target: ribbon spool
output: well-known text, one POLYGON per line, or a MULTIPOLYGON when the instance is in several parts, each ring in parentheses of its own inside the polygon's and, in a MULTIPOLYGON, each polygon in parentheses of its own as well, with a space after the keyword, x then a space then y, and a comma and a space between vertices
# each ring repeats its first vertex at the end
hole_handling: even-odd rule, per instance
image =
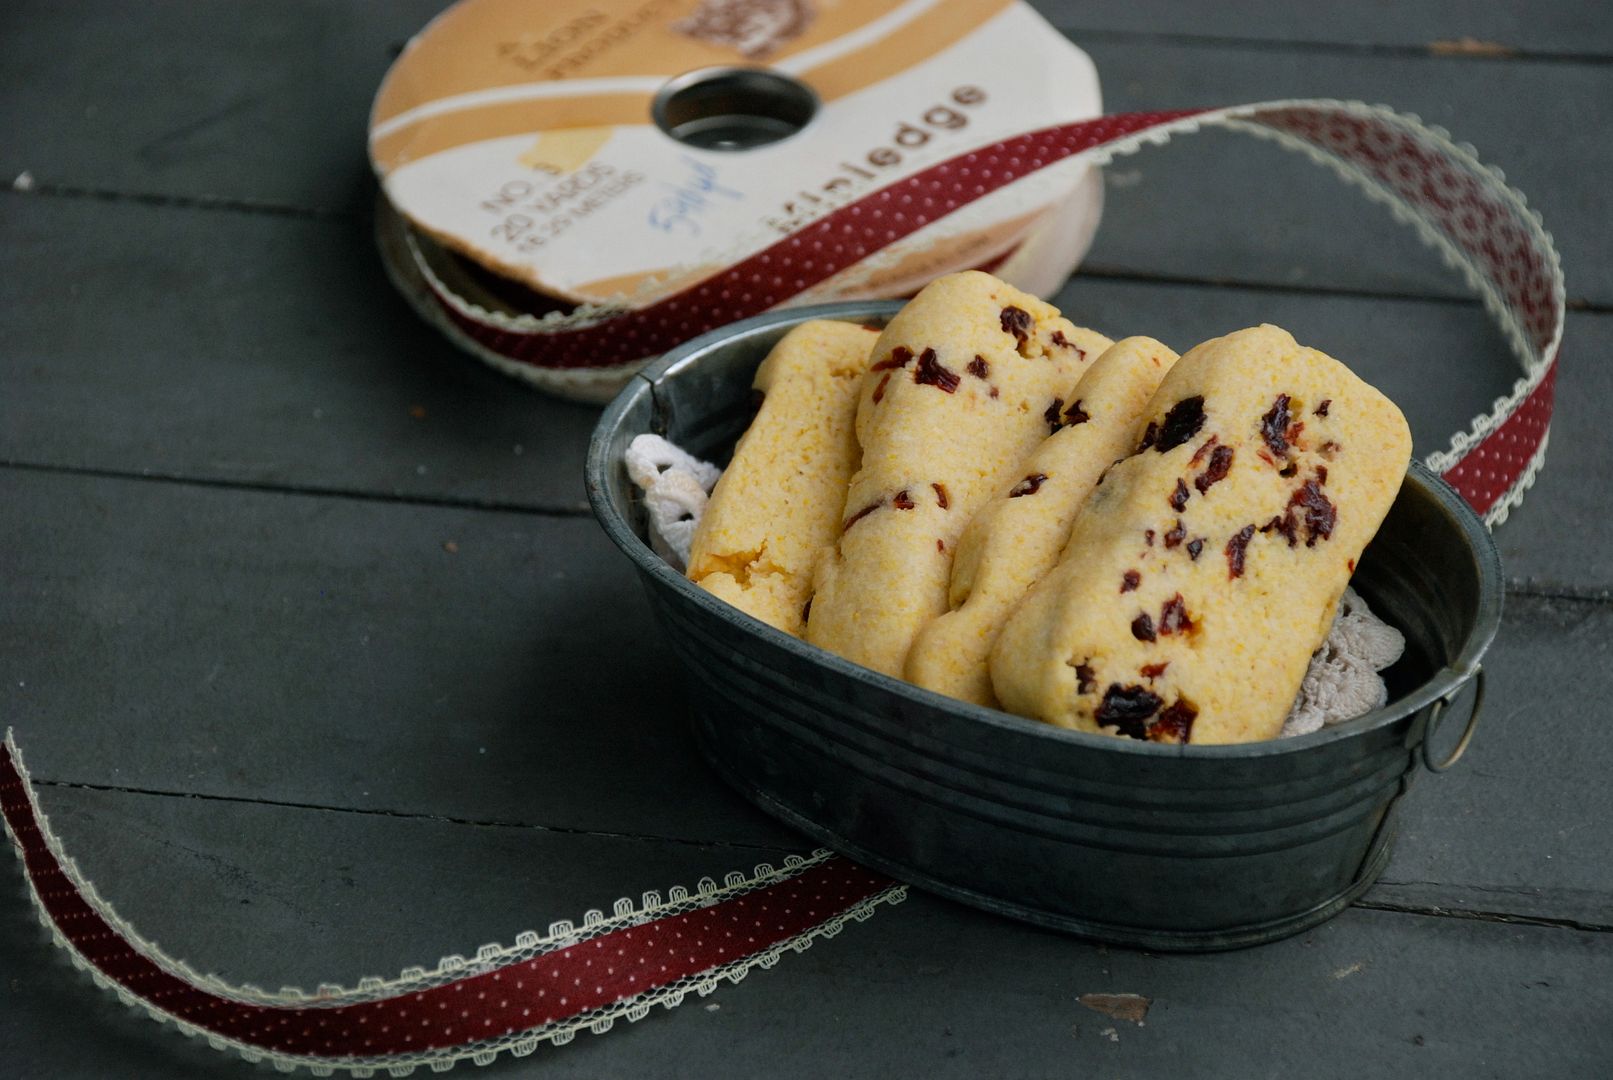
MULTIPOLYGON (((580 1030, 604 1032, 618 1019, 639 1020, 654 1004, 672 1005, 797 950, 904 896, 904 887, 827 852, 714 882, 586 914, 581 925, 556 922, 547 935, 522 934, 511 947, 484 946, 473 959, 448 957, 433 970, 411 969, 392 981, 364 980, 355 988, 271 994, 201 976, 123 923, 66 856, 37 806, 16 746, 9 738, 0 754, 0 808, 41 919, 76 962, 125 1001, 216 1046, 287 1069, 404 1075, 423 1064, 439 1070, 466 1059, 484 1064, 503 1050, 525 1055, 542 1042, 563 1043, 580 1030), (427 1005, 442 1017, 422 1032, 412 1026, 427 1005)), ((1309 155, 1390 208, 1468 280, 1506 336, 1523 369, 1510 392, 1429 460, 1493 526, 1518 504, 1545 459, 1564 314, 1564 281, 1551 238, 1519 193, 1444 132, 1380 107, 1333 101, 1281 101, 1216 110, 1120 115, 1034 131, 946 160, 827 215, 716 275, 637 310, 566 328, 499 325, 489 311, 466 311, 432 285, 431 299, 445 326, 517 363, 540 352, 580 367, 624 362, 781 303, 994 189, 1066 159, 1094 163, 1213 124, 1268 138, 1309 155), (801 252, 812 252, 812 271, 802 269, 801 252)))
MULTIPOLYGON (((1103 111, 1092 61, 1021 0, 558 0, 535 7, 524 0, 463 0, 430 24, 399 57, 377 93, 371 120, 369 157, 382 185, 379 246, 401 291, 435 323, 439 295, 477 329, 448 336, 474 355, 551 393, 603 403, 664 346, 594 357, 535 348, 506 350, 500 331, 542 333, 611 322, 748 259, 812 220, 936 163, 1032 128, 1096 118, 1103 111)), ((1032 293, 1049 296, 1061 286, 1089 244, 1101 211, 1102 177, 1082 161, 1025 173, 823 275, 810 252, 791 252, 775 269, 783 277, 809 276, 781 304, 905 297, 950 270, 986 269, 1032 293)))

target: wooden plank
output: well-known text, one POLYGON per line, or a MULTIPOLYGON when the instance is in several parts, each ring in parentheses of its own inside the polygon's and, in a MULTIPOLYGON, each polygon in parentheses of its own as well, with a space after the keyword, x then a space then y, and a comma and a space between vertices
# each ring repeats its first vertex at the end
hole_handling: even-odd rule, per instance
MULTIPOLYGON (((0 103, 33 122, 0 150, 0 177, 27 170, 43 185, 261 203, 354 213, 369 204, 363 120, 393 45, 425 23, 429 6, 304 4, 294 14, 192 5, 101 11, 94 19, 75 9, 29 8, 7 41, 29 45, 1 68, 0 103), (71 58, 75 79, 58 77, 62 57, 71 58)), ((1582 136, 1613 123, 1613 65, 1504 59, 1449 58, 1277 48, 1256 44, 1094 37, 1083 42, 1099 66, 1110 110, 1232 104, 1294 96, 1328 96, 1383 101, 1446 126, 1508 172, 1557 230, 1571 273, 1571 296, 1613 303, 1613 270, 1601 256, 1613 238, 1603 206, 1602 178, 1613 174, 1613 143, 1582 136)), ((1094 264, 1133 272, 1378 290, 1459 293, 1462 288, 1382 210, 1338 194, 1337 181, 1277 148, 1227 136, 1194 138, 1118 166, 1094 264)), ((1591 18, 1589 7, 1565 15, 1563 34, 1591 18)), ((1393 25, 1373 7, 1350 19, 1393 25)), ((1292 19, 1312 21, 1313 14, 1296 7, 1292 19)))
MULTIPOLYGON (((1501 168, 1555 233, 1568 273, 1568 296, 1602 304, 1613 301, 1613 269, 1602 256, 1613 237, 1600 178, 1613 171, 1613 141, 1584 136, 1613 122, 1613 67, 1378 56, 1344 57, 1248 47, 1094 41, 1089 49, 1104 78, 1106 108, 1114 111, 1225 105, 1293 97, 1354 99, 1387 104, 1448 128, 1456 139, 1475 144, 1484 162, 1501 168)), ((1224 131, 1188 137, 1117 162, 1108 171, 1106 217, 1087 265, 1130 272, 1396 293, 1465 295, 1466 287, 1381 206, 1368 203, 1326 171, 1271 143, 1224 131)))
MULTIPOLYGON (((1604 780, 1613 762, 1613 752, 1593 733, 1613 717, 1602 691, 1587 684, 1587 673, 1613 670, 1613 604, 1510 594, 1502 629, 1485 662, 1488 695, 1474 739, 1463 759, 1448 774, 1419 776, 1408 795, 1395 852, 1378 899, 1389 902, 1566 919, 1593 925, 1613 926, 1613 791, 1604 780)), ((1451 747, 1471 702, 1465 693, 1453 710, 1451 727, 1435 742, 1451 747)))
POLYGON ((7 390, 0 398, 0 458, 62 466, 184 476, 233 482, 583 511, 582 460, 598 410, 543 395, 464 356, 415 316, 383 276, 368 229, 356 222, 303 220, 80 200, 0 198, 0 334, 0 366, 7 390))
POLYGON ((1118 32, 1156 38, 1192 37, 1270 42, 1274 45, 1310 44, 1354 50, 1391 49, 1437 53, 1460 47, 1466 39, 1475 55, 1494 51, 1582 57, 1613 55, 1613 28, 1594 3, 1526 4, 1511 0, 1440 0, 1415 4, 1385 3, 1331 6, 1323 14, 1313 7, 1274 0, 1237 0, 1214 4, 1180 4, 1162 0, 1033 0, 1033 6, 1080 42, 1083 31, 1118 32))
MULTIPOLYGON (((686 732, 677 675, 625 564, 590 521, 8 471, 0 473, 0 501, 13 510, 0 603, 0 664, 7 673, 3 699, 40 778, 99 785, 738 844, 793 844, 792 835, 729 793, 698 759, 686 732)), ((1449 904, 1482 905, 1474 890, 1530 888, 1517 913, 1613 922, 1613 794, 1605 786, 1610 750, 1586 731, 1607 709, 1586 676, 1613 663, 1613 604, 1513 595, 1491 658, 1488 711, 1468 760, 1448 776, 1421 784, 1408 796, 1393 881, 1444 886, 1449 904)))
MULTIPOLYGON (((1004 1071, 1023 1076, 1116 1075, 1205 1075, 1599 1077, 1613 1051, 1613 935, 1355 910, 1299 938, 1233 954, 1166 958, 1098 947, 917 895, 768 970, 673 1011, 498 1066, 511 1076, 735 1075, 975 1077, 1004 1071), (1077 1003, 1083 993, 1138 993, 1153 1001, 1143 1025, 1120 1022, 1077 1003)), ((243 805, 52 789, 42 796, 66 843, 101 890, 138 928, 206 971, 267 986, 351 979, 473 948, 626 895, 742 865, 726 850, 243 805)), ((24 930, 25 905, 14 888, 1 895, 0 1048, 19 1075, 177 1077, 249 1072, 117 1007, 24 930)))
POLYGON ((0 147, 0 174, 6 181, 26 170, 40 183, 349 213, 367 204, 370 181, 365 149, 369 104, 398 47, 442 6, 439 0, 407 0, 379 5, 296 0, 274 5, 241 5, 222 0, 167 0, 134 6, 89 2, 10 5, 0 72, 0 107, 10 116, 28 118, 0 147))
MULTIPOLYGON (((140 473, 233 483, 580 512, 582 458, 597 412, 537 394, 461 355, 416 320, 379 275, 366 232, 352 225, 75 200, 0 200, 0 221, 13 242, 0 250, 0 373, 0 460, 62 468, 140 473), (216 266, 196 258, 210 243, 258 255, 216 266)), ((1440 446, 1511 384, 1518 370, 1484 313, 1472 305, 1109 279, 1080 274, 1056 298, 1074 317, 1115 335, 1146 332, 1180 348, 1239 326, 1271 320, 1351 363, 1403 405, 1423 454, 1440 446)), ((1552 461, 1522 512, 1499 535, 1514 578, 1613 587, 1613 551, 1600 541, 1599 470, 1613 453, 1613 437, 1595 408, 1613 389, 1613 371, 1586 360, 1613 347, 1613 318, 1587 313, 1572 319, 1552 461)))
POLYGON ((0 630, 5 709, 45 778, 491 821, 537 822, 563 828, 765 843, 790 835, 725 788, 698 758, 687 732, 678 679, 627 566, 592 521, 0 470, 0 503, 8 507, 0 630))

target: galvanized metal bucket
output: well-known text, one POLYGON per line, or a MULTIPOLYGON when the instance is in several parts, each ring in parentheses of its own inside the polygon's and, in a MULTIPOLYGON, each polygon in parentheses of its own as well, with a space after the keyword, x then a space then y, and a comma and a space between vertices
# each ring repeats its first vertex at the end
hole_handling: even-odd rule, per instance
POLYGON ((822 843, 916 886, 998 913, 1104 941, 1156 949, 1209 950, 1259 943, 1298 932, 1337 913, 1373 882, 1387 861, 1396 807, 1422 765, 1441 772, 1466 748, 1483 699, 1480 660, 1499 626, 1503 592, 1499 557, 1479 519, 1452 489, 1415 463, 1392 510, 1361 562, 1352 584, 1407 637, 1407 655, 1388 672, 1389 706, 1308 736, 1237 746, 1171 746, 1069 731, 937 695, 855 665, 757 622, 691 584, 645 544, 643 510, 620 461, 633 436, 654 431, 709 459, 724 462, 747 421, 751 373, 782 334, 802 320, 827 317, 881 325, 900 305, 870 302, 797 309, 750 319, 689 342, 635 378, 604 412, 590 445, 586 482, 594 513, 637 568, 667 639, 687 675, 697 743, 718 772, 759 806, 822 843), (1471 678, 1479 683, 1466 728, 1447 760, 1436 760, 1428 741, 1446 706, 1471 678))

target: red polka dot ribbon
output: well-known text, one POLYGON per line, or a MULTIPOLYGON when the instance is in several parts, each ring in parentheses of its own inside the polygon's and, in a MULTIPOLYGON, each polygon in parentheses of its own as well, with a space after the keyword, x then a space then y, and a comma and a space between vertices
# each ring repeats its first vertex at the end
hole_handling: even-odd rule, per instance
POLYGON ((457 335, 506 362, 558 372, 622 367, 736 320, 789 304, 808 290, 996 190, 1070 158, 1102 163, 1114 156, 1214 125, 1263 136, 1305 153, 1391 208, 1466 277, 1501 326, 1519 359, 1523 375, 1495 407, 1428 460, 1493 525, 1521 498, 1543 461, 1552 407, 1553 374, 1563 325, 1564 295, 1560 266, 1551 239, 1519 193, 1444 132, 1387 109, 1349 102, 1309 100, 1264 103, 1223 109, 1122 114, 1030 132, 954 157, 857 199, 698 283, 639 309, 609 314, 578 324, 574 319, 547 323, 489 312, 452 292, 417 255, 417 267, 437 312, 457 335))
MULTIPOLYGON (((60 848, 35 800, 10 736, 0 751, 0 811, 22 862, 41 919, 77 963, 126 1001, 211 1043, 284 1068, 404 1075, 423 1064, 439 1069, 468 1058, 484 1064, 502 1051, 527 1054, 542 1042, 565 1043, 578 1030, 601 1032, 623 1017, 633 1020, 778 959, 905 895, 901 886, 827 852, 657 896, 551 926, 548 935, 522 934, 513 946, 485 946, 471 959, 450 956, 432 970, 410 969, 394 980, 362 980, 356 988, 270 994, 201 975, 139 936, 98 895, 60 848)), ((456 296, 421 264, 418 268, 443 316, 475 344, 509 361, 560 370, 599 369, 638 361, 719 326, 778 306, 992 191, 1074 156, 1096 162, 1212 124, 1268 137, 1324 163, 1390 208, 1464 275, 1506 334, 1523 372, 1510 391, 1430 461, 1493 525, 1520 499, 1545 457, 1564 314, 1563 276, 1550 238, 1523 198, 1444 133, 1382 108, 1332 101, 1288 101, 1217 110, 1122 115, 1031 132, 959 156, 869 194, 705 280, 641 309, 549 326, 489 313, 456 296)))
POLYGON ((322 1076, 342 1068, 356 1076, 405 1075, 421 1064, 440 1069, 467 1058, 484 1064, 502 1051, 527 1054, 541 1042, 565 1043, 577 1030, 607 1031, 617 1019, 640 1020, 654 1005, 675 1006, 688 992, 709 993, 723 978, 736 982, 755 966, 771 966, 785 950, 798 950, 905 894, 899 885, 827 851, 717 882, 645 896, 640 906, 619 901, 613 916, 591 911, 580 926, 557 922, 546 936, 523 934, 512 947, 486 946, 472 959, 448 957, 433 972, 414 968, 393 981, 365 980, 352 990, 326 985, 311 995, 285 991, 272 994, 202 976, 145 940, 115 914, 62 852, 33 796, 17 749, 9 736, 0 749, 0 812, 21 859, 41 920, 77 963, 126 1002, 221 1048, 286 1068, 303 1066, 322 1076))

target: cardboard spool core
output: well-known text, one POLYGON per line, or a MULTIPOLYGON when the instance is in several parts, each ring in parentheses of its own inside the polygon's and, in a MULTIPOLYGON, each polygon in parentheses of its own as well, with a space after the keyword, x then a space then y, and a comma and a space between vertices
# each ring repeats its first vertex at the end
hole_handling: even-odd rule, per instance
POLYGON ((806 84, 790 76, 763 68, 714 67, 690 72, 670 80, 655 96, 650 112, 657 127, 678 142, 704 150, 741 151, 785 140, 805 127, 817 113, 820 104, 817 94, 806 84))

